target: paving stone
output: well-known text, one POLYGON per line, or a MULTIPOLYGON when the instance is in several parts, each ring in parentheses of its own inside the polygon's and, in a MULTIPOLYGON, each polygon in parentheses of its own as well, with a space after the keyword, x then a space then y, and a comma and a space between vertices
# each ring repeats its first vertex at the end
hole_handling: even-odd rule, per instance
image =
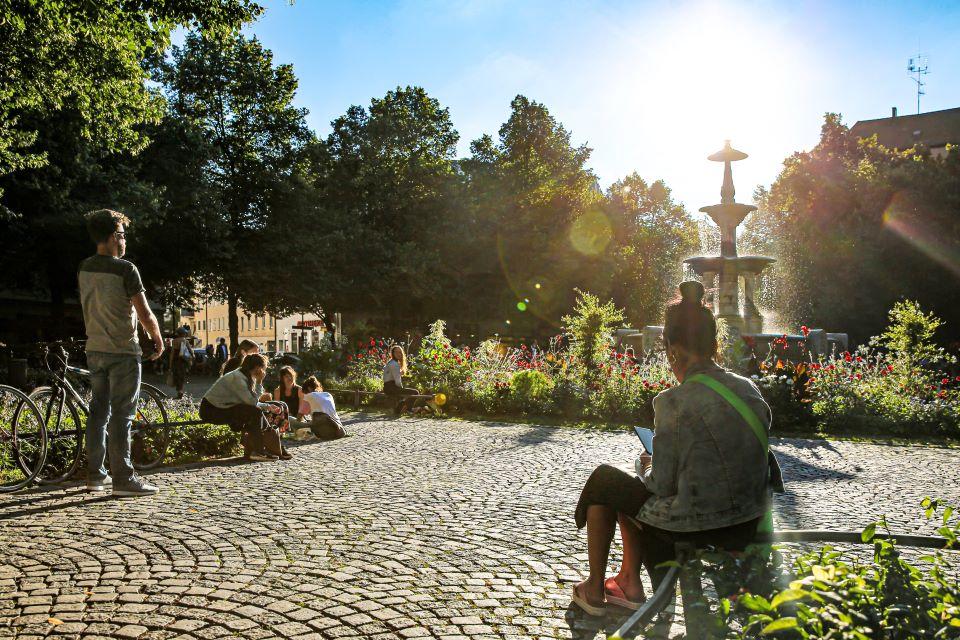
MULTIPOLYGON (((347 427, 351 437, 333 442, 289 443, 295 459, 281 464, 206 464, 160 470, 150 477, 164 490, 147 500, 93 501, 84 493, 57 487, 35 494, 45 510, 23 509, 24 496, 0 495, 0 635, 117 638, 150 640, 242 638, 260 640, 277 637, 502 639, 553 638, 600 639, 624 618, 621 610, 598 622, 569 607, 569 586, 587 573, 585 536, 572 525, 572 510, 582 484, 596 465, 607 462, 629 469, 638 450, 631 434, 520 425, 352 417, 347 427), (64 622, 55 629, 47 620, 54 615, 64 622)), ((778 525, 791 528, 858 528, 885 513, 894 531, 932 535, 936 524, 923 519, 918 500, 932 491, 948 502, 960 504, 960 450, 773 438, 787 477, 788 493, 775 498, 778 525)), ((619 546, 613 546, 611 569, 620 563, 619 546)), ((672 634, 683 629, 677 617, 672 634)))

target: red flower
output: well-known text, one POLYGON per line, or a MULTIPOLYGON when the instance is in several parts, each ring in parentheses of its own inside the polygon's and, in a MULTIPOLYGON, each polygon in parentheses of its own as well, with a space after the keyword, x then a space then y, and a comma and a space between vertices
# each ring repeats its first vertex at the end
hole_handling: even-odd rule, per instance
POLYGON ((347 359, 348 362, 352 360, 353 358, 352 356, 348 354, 346 359, 347 359))
POLYGON ((371 347, 375 346, 376 344, 376 343, 375 339, 371 338, 369 343, 371 347))
POLYGON ((806 325, 802 325, 800 329, 801 329, 801 333, 806 337, 808 336, 810 331, 808 327, 806 325))
POLYGON ((853 358, 849 352, 844 352, 843 356, 845 361, 847 362, 851 362, 853 358))
MULTIPOLYGON (((887 370, 889 372, 893 372, 894 370, 894 366, 892 365, 888 365, 887 370)), ((958 377, 958 380, 960 380, 960 377, 958 377)))
POLYGON ((858 356, 856 358, 856 362, 858 362, 858 363, 862 362, 862 357, 858 356))
POLYGON ((946 385, 950 383, 950 378, 943 378, 941 382, 942 385, 946 385))

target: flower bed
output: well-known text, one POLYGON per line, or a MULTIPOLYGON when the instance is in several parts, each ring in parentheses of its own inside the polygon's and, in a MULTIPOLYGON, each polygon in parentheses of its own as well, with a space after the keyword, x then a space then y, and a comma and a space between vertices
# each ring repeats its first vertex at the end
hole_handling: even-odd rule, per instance
MULTIPOLYGON (((602 423, 649 424, 652 420, 652 401, 655 395, 677 383, 662 352, 636 358, 613 349, 609 338, 617 316, 594 301, 578 308, 579 324, 564 318, 568 331, 542 345, 510 347, 491 339, 474 347, 453 345, 446 335, 443 321, 435 322, 417 350, 409 356, 410 384, 428 392, 445 394, 447 411, 492 416, 540 416, 602 423)), ((956 359, 932 343, 939 321, 908 301, 891 310, 889 330, 854 352, 837 353, 822 359, 790 360, 785 340, 775 340, 763 361, 751 360, 752 375, 774 412, 774 430, 783 433, 960 437, 960 372, 955 371, 956 359)), ((388 356, 390 340, 370 338, 357 344, 356 350, 344 357, 345 377, 326 376, 336 387, 380 391, 382 370, 388 356)), ((743 354, 742 348, 733 355, 739 359, 743 354)))

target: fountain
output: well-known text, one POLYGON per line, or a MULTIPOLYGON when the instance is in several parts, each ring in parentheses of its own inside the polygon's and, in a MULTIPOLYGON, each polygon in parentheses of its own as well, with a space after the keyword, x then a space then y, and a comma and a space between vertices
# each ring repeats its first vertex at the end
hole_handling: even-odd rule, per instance
MULTIPOLYGON (((708 160, 725 163, 720 204, 702 207, 700 211, 707 214, 721 230, 721 247, 719 256, 694 256, 684 261, 700 278, 707 293, 706 303, 717 317, 724 319, 730 338, 743 337, 751 349, 761 357, 765 356, 774 340, 780 340, 795 354, 827 355, 831 350, 842 351, 847 349, 847 335, 830 333, 820 329, 803 329, 802 334, 791 335, 763 333, 763 319, 755 300, 760 274, 777 259, 765 256, 739 255, 737 249, 737 228, 748 214, 756 210, 755 206, 736 202, 731 163, 748 158, 747 154, 732 148, 728 139, 723 149, 709 156, 708 160), (742 310, 740 304, 741 279, 743 295, 742 310)), ((630 338, 639 337, 643 351, 655 349, 662 335, 662 326, 645 326, 641 333, 630 334, 630 338)))
POLYGON ((700 278, 708 292, 717 292, 709 300, 714 313, 725 321, 731 333, 744 334, 761 334, 763 329, 763 318, 755 303, 756 290, 759 276, 776 259, 764 256, 738 256, 736 243, 737 228, 748 214, 756 210, 755 206, 735 202, 735 190, 732 177, 731 163, 747 158, 747 154, 732 148, 728 139, 723 149, 709 156, 709 160, 724 163, 724 178, 721 190, 721 203, 701 208, 721 230, 721 250, 719 256, 697 256, 684 260, 700 278), (740 282, 742 278, 743 284, 744 302, 742 311, 740 307, 740 282))

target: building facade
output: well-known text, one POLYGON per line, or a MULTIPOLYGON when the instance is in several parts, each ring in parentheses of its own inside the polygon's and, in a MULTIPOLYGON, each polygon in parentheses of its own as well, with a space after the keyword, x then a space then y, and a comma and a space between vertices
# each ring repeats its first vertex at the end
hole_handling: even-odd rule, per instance
MULTIPOLYGON (((250 339, 260 344, 262 349, 269 352, 279 351, 296 353, 319 343, 326 333, 322 319, 315 314, 298 314, 280 318, 264 313, 249 313, 241 308, 239 312, 239 340, 250 339)), ((216 301, 210 301, 191 310, 182 311, 183 323, 190 327, 192 335, 196 337, 201 345, 216 345, 222 337, 229 342, 228 304, 216 301)))

